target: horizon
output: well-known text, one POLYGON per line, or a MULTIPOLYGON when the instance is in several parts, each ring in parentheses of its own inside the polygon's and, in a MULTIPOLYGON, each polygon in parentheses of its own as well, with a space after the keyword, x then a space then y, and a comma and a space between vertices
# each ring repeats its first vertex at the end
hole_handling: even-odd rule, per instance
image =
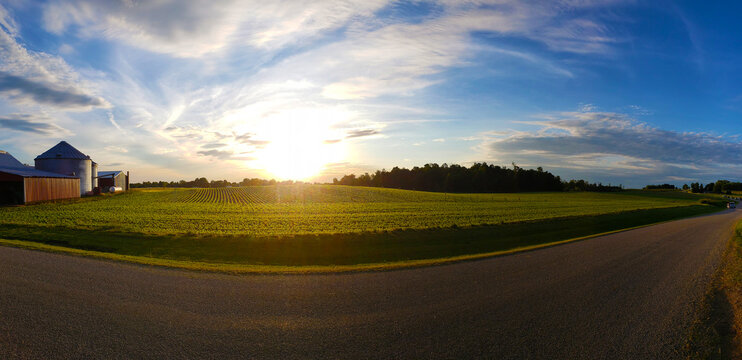
POLYGON ((235 182, 248 178, 324 182, 347 175, 399 167, 410 168, 428 163, 470 165, 476 162, 545 170, 561 177, 634 188, 665 183, 681 186, 693 182, 740 181, 742 142, 738 125, 742 106, 739 63, 742 57, 735 16, 742 4, 641 4, 633 1, 479 2, 422 1, 411 4, 379 1, 349 1, 341 5, 318 2, 299 7, 280 2, 263 5, 234 0, 203 8, 197 1, 165 1, 152 4, 66 0, 53 2, 6 2, 0 7, 0 147, 25 164, 64 139, 100 164, 101 170, 130 170, 133 182, 187 180, 198 177, 235 182))

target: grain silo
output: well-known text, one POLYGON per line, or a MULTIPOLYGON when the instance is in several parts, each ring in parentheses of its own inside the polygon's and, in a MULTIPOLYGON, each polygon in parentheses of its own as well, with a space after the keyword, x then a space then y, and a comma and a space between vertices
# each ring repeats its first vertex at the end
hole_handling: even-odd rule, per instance
POLYGON ((94 190, 97 186, 98 188, 98 165, 96 162, 92 162, 91 175, 92 175, 91 180, 92 187, 94 190))
POLYGON ((62 141, 42 154, 35 158, 35 168, 39 170, 70 176, 76 177, 80 179, 80 194, 85 195, 92 192, 93 184, 93 178, 92 159, 64 141, 62 141))

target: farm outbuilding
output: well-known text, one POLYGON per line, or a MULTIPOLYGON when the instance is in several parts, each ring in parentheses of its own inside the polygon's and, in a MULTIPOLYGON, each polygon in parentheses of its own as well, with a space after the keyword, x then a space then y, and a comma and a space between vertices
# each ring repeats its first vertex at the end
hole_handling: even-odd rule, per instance
POLYGON ((110 188, 113 187, 120 189, 119 191, 129 191, 129 174, 119 170, 116 171, 102 171, 98 172, 98 176, 97 180, 99 186, 103 192, 109 192, 110 188))
POLYGON ((66 142, 61 140, 61 142, 35 158, 35 169, 63 175, 75 177, 79 179, 79 191, 80 195, 84 195, 92 193, 97 171, 97 163, 94 167, 90 156, 84 154, 66 142))
POLYGON ((80 198, 80 180, 76 177, 43 171, 24 165, 7 152, 0 150, 0 204, 24 204, 33 202, 72 198, 80 198))

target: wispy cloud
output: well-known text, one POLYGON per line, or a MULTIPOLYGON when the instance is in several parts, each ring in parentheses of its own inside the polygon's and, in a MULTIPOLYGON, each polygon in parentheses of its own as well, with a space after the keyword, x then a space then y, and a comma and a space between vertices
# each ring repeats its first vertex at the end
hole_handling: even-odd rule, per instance
MULTIPOLYGON (((606 3, 590 1, 531 2, 511 0, 473 1, 431 1, 433 10, 411 19, 401 16, 384 17, 397 3, 379 0, 315 1, 284 1, 227 0, 208 5, 196 0, 127 1, 57 0, 41 4, 40 35, 45 29, 54 48, 41 51, 37 43, 23 41, 11 13, 0 7, 0 93, 10 99, 7 112, 49 111, 58 123, 96 146, 104 147, 113 142, 132 151, 106 161, 167 167, 169 172, 201 171, 203 166, 213 166, 213 159, 234 160, 234 171, 250 171, 252 155, 277 143, 286 130, 305 133, 327 146, 395 136, 395 130, 440 118, 442 111, 421 101, 409 102, 432 85, 447 83, 449 71, 478 64, 481 58, 498 59, 553 78, 573 78, 580 75, 566 59, 574 54, 606 54, 620 41, 589 9, 606 3), (66 44, 94 44, 106 49, 105 56, 89 61, 85 48, 66 44), (494 45, 491 38, 515 38, 529 43, 528 47, 494 45)), ((497 63, 485 64, 497 71, 497 63)))
POLYGON ((14 20, 10 15, 7 9, 0 5, 0 30, 4 31, 9 34, 15 35, 17 31, 17 26, 14 20))
POLYGON ((354 138, 365 137, 379 134, 380 133, 378 130, 372 129, 363 129, 361 130, 357 130, 349 131, 346 136, 346 138, 354 138))
POLYGON ((229 151, 215 150, 203 150, 196 152, 200 155, 205 156, 209 156, 221 159, 228 159, 232 157, 233 156, 233 152, 229 151))
POLYGON ((240 143, 252 146, 256 148, 260 148, 264 147, 269 144, 270 144, 270 140, 264 140, 256 139, 255 134, 249 133, 244 134, 240 135, 234 137, 235 140, 240 143))
POLYGON ((11 114, 4 116, 0 116, 0 127, 9 130, 32 133, 43 135, 54 135, 58 136, 63 135, 67 135, 68 131, 52 123, 49 118, 43 116, 27 114, 11 114))
POLYGON ((3 25, 3 29, 0 29, 0 94, 8 96, 17 103, 22 104, 28 102, 35 104, 48 105, 67 109, 82 110, 90 109, 94 107, 107 107, 111 105, 100 97, 90 95, 83 85, 78 75, 63 59, 40 52, 29 51, 14 39, 12 30, 3 25))
POLYGON ((228 0, 208 4, 195 0, 168 0, 153 2, 133 2, 82 0, 69 0, 50 3, 44 6, 43 20, 46 29, 59 34, 72 29, 81 37, 103 37, 114 40, 119 40, 131 46, 140 47, 153 52, 170 54, 181 57, 198 57, 224 50, 230 47, 245 45, 257 48, 279 48, 291 43, 316 36, 321 33, 342 26, 355 17, 368 16, 385 4, 385 1, 310 1, 299 3, 291 1, 248 1, 228 0))
POLYGON ((22 77, 11 75, 4 72, 0 72, 0 94, 8 95, 15 100, 30 100, 37 103, 56 106, 64 108, 80 108, 103 107, 109 105, 101 98, 79 93, 74 89, 59 89, 55 88, 51 85, 26 79, 22 77))
POLYGON ((508 162, 513 161, 535 165, 548 164, 556 168, 569 169, 574 173, 590 176, 602 174, 617 178, 640 177, 658 179, 668 179, 672 176, 733 176, 742 164, 742 143, 734 139, 704 133, 678 132, 659 129, 632 119, 623 114, 591 112, 569 112, 557 114, 544 121, 523 122, 538 127, 536 131, 522 131, 486 140, 483 144, 490 158, 508 162))

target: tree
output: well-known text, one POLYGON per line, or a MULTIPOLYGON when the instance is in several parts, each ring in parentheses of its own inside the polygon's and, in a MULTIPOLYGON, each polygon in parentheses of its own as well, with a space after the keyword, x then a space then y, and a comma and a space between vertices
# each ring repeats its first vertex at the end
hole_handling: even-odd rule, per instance
POLYGON ((340 179, 333 179, 333 184, 346 185, 382 187, 440 192, 479 193, 525 192, 542 191, 618 191, 623 189, 619 186, 592 184, 584 181, 563 183, 561 178, 552 174, 540 167, 536 169, 523 169, 512 163, 512 169, 484 163, 474 163, 469 168, 455 164, 445 164, 441 165, 430 163, 420 167, 416 166, 411 169, 395 167, 389 171, 382 169, 371 174, 366 173, 357 177, 353 174, 345 175, 340 179))
POLYGON ((194 183, 194 187, 208 188, 209 186, 209 181, 204 177, 200 178, 198 178, 194 180, 193 185, 194 183))
POLYGON ((659 185, 648 185, 643 188, 646 190, 674 190, 676 189, 675 185, 669 184, 663 184, 659 185))

